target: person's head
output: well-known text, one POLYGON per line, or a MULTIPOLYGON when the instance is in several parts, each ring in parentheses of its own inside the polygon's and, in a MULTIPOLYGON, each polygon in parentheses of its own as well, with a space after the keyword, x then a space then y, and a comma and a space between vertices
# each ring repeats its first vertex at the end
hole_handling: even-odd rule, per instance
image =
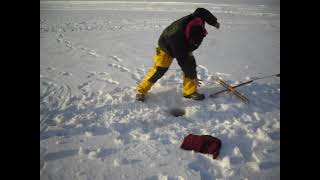
POLYGON ((211 15, 211 12, 204 8, 197 8, 193 13, 193 14, 195 17, 199 17, 204 21, 205 21, 210 25, 216 27, 218 30, 220 26, 220 24, 217 19, 212 13, 211 15))

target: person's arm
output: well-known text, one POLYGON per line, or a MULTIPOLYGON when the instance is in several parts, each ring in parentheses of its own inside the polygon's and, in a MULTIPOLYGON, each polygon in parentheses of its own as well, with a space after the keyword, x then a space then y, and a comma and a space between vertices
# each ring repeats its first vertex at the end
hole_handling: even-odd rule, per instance
POLYGON ((194 15, 201 18, 202 20, 206 22, 210 25, 216 27, 218 30, 220 26, 220 25, 217 20, 217 19, 211 12, 204 8, 197 8, 193 14, 194 15))
POLYGON ((195 59, 193 55, 188 55, 184 57, 178 57, 177 60, 179 65, 184 73, 185 77, 191 79, 197 79, 196 63, 195 59))
POLYGON ((173 41, 170 43, 172 52, 174 56, 177 60, 179 65, 184 73, 185 77, 191 79, 195 79, 197 78, 196 63, 194 56, 190 53, 188 53, 187 48, 183 45, 179 44, 178 41, 173 41))

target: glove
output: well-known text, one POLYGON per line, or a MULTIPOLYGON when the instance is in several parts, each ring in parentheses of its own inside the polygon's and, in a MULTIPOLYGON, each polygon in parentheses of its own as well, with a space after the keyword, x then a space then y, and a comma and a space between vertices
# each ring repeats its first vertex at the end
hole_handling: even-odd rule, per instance
POLYGON ((199 79, 195 79, 193 80, 195 84, 196 84, 199 88, 202 83, 200 82, 203 80, 199 79))

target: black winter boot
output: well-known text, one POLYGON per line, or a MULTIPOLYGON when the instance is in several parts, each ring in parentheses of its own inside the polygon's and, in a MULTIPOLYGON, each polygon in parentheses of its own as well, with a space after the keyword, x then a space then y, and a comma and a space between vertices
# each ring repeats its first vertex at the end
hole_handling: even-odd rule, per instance
POLYGON ((195 100, 204 100, 205 99, 205 95, 204 94, 200 94, 197 92, 194 93, 190 95, 185 96, 183 97, 195 100))
POLYGON ((145 94, 139 93, 137 93, 136 96, 136 100, 139 101, 144 102, 145 98, 145 94))

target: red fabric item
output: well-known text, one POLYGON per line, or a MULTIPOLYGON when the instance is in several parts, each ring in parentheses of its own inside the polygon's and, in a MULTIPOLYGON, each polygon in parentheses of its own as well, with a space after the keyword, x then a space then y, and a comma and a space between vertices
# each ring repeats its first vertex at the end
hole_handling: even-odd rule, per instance
POLYGON ((189 135, 185 137, 183 142, 180 148, 186 150, 193 150, 197 152, 208 154, 212 154, 213 155, 213 159, 215 159, 218 157, 221 147, 221 140, 215 137, 208 135, 199 135, 189 134, 189 135))
POLYGON ((190 30, 192 26, 199 25, 202 27, 203 27, 204 31, 204 34, 206 37, 207 33, 207 32, 205 28, 205 24, 202 22, 201 18, 195 18, 189 22, 186 27, 186 33, 185 31, 186 39, 189 40, 190 34, 190 30))

